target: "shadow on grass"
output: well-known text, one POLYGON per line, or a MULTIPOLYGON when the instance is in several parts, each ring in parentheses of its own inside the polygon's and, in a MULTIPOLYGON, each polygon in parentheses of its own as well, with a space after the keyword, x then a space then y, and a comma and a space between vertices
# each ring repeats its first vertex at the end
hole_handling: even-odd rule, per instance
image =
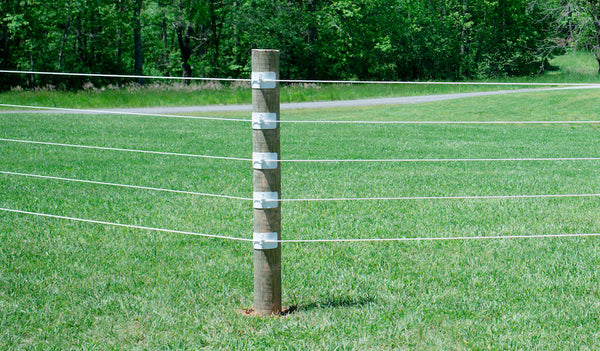
POLYGON ((335 297, 326 299, 321 301, 317 301, 304 305, 293 305, 286 309, 282 311, 281 315, 286 316, 297 312, 304 311, 309 311, 317 309, 333 309, 354 307, 367 305, 375 301, 374 297, 335 297))

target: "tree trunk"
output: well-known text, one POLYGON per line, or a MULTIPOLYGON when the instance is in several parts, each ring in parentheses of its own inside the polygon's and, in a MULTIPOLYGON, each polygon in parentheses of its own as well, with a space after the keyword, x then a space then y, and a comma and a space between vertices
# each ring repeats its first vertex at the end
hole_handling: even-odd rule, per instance
MULTIPOLYGON (((135 75, 143 75, 143 56, 142 47, 141 24, 141 20, 140 18, 142 6, 142 0, 136 0, 134 11, 133 27, 134 33, 134 69, 135 75)), ((138 83, 143 84, 144 82, 142 78, 138 78, 138 83)))
POLYGON ((9 35, 7 30, 6 30, 3 25, 3 31, 0 35, 0 47, 2 50, 2 54, 0 58, 0 69, 6 69, 8 66, 9 55, 10 51, 9 40, 9 35))
MULTIPOLYGON (((309 14, 307 44, 307 48, 309 57, 315 57, 316 53, 316 49, 318 33, 318 28, 316 16, 316 12, 318 7, 318 0, 309 0, 307 4, 307 9, 309 14)), ((307 79, 317 79, 316 65, 313 61, 313 63, 309 64, 307 68, 307 79)))
MULTIPOLYGON (((186 25, 184 31, 183 25, 179 25, 177 29, 177 34, 179 46, 182 58, 182 63, 183 77, 192 77, 192 68, 189 62, 192 52, 190 40, 190 26, 186 25)), ((188 79, 184 80, 184 84, 189 84, 191 80, 188 79)))
MULTIPOLYGON (((10 49, 10 33, 6 23, 2 20, 0 20, 0 69, 6 69, 9 67, 10 49)), ((4 6, 3 6, 5 13, 0 14, 0 17, 4 17, 5 14, 10 12, 12 8, 11 0, 4 0, 5 2, 4 6)), ((3 75, 0 80, 4 81, 6 79, 6 75, 3 75)))
POLYGON ((223 19, 219 17, 216 7, 219 6, 212 0, 209 3, 209 12, 210 30, 211 32, 213 49, 214 51, 211 56, 211 70, 214 71, 210 73, 215 73, 214 70, 216 70, 218 66, 220 46, 220 42, 221 32, 223 24, 223 19))
POLYGON ((59 71, 62 70, 63 65, 63 61, 64 51, 69 35, 71 28, 71 18, 69 13, 67 13, 67 22, 63 34, 60 49, 59 51, 58 64, 59 71))

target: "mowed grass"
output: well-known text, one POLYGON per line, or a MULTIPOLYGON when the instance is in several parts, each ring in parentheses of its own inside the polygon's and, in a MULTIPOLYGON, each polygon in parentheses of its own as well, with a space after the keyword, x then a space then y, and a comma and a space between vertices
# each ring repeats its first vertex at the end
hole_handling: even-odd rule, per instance
MULTIPOLYGON (((298 309, 286 317, 247 317, 240 311, 253 306, 252 245, 247 243, 0 212, 0 349, 326 349, 600 349, 600 271, 600 237, 574 238, 463 240, 439 242, 314 243, 283 245, 283 303, 298 309)), ((600 233, 599 197, 541 199, 290 202, 283 203, 283 239, 473 237, 477 236, 600 233)), ((600 194, 599 161, 491 161, 483 162, 383 163, 283 163, 283 198, 557 194, 600 194)), ((447 125, 282 124, 282 159, 600 157, 597 124, 447 125)), ((0 174, 0 207, 56 215, 244 238, 252 238, 252 205, 245 201, 0 174)), ((249 162, 205 159, 0 141, 0 171, 4 171, 246 197, 252 197, 252 170, 249 162)), ((105 115, 0 114, 0 138, 246 158, 251 156, 251 131, 248 123, 105 115)), ((473 98, 417 105, 323 110, 284 111, 282 120, 597 120, 599 90, 571 90, 473 98)))

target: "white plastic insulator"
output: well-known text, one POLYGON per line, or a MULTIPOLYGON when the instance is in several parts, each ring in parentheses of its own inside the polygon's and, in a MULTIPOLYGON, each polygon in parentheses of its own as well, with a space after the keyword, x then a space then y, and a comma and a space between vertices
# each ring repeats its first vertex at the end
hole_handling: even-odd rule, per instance
POLYGON ((262 113, 252 112, 252 128, 256 130, 269 129, 276 129, 277 125, 277 113, 262 113))
POLYGON ((268 233, 253 233, 253 245, 255 250, 259 250, 274 249, 278 247, 278 233, 274 232, 268 233))
POLYGON ((261 209, 278 208, 279 204, 278 192, 253 192, 253 207, 256 209, 261 209))
POLYGON ((276 88, 277 84, 277 77, 275 72, 251 72, 251 84, 253 89, 272 89, 276 88))
POLYGON ((253 152, 253 169, 277 169, 278 165, 278 153, 265 153, 253 152))

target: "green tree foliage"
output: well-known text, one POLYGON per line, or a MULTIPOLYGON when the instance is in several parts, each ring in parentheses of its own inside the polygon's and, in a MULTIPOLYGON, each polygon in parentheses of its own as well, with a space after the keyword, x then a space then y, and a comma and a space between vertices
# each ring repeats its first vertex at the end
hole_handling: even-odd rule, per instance
MULTIPOLYGON (((1 0, 0 9, 0 69, 64 71, 91 73, 141 73, 154 75, 247 77, 249 72, 249 57, 251 48, 273 48, 281 50, 282 77, 289 78, 393 80, 400 79, 455 79, 527 74, 538 72, 546 57, 537 50, 548 37, 549 17, 542 6, 533 6, 529 0, 199 0, 1 0)), ((38 77, 33 81, 17 83, 32 85, 50 83, 67 85, 67 79, 38 77)), ((16 82, 3 77, 0 83, 5 87, 16 82)), ((70 79, 70 84, 76 87, 80 82, 70 79)))
POLYGON ((546 53, 551 53, 559 49, 571 48, 574 50, 583 50, 591 52, 595 57, 598 62, 600 68, 600 2, 596 0, 535 0, 534 4, 542 9, 552 21, 551 33, 546 41, 547 45, 542 47, 546 53))

